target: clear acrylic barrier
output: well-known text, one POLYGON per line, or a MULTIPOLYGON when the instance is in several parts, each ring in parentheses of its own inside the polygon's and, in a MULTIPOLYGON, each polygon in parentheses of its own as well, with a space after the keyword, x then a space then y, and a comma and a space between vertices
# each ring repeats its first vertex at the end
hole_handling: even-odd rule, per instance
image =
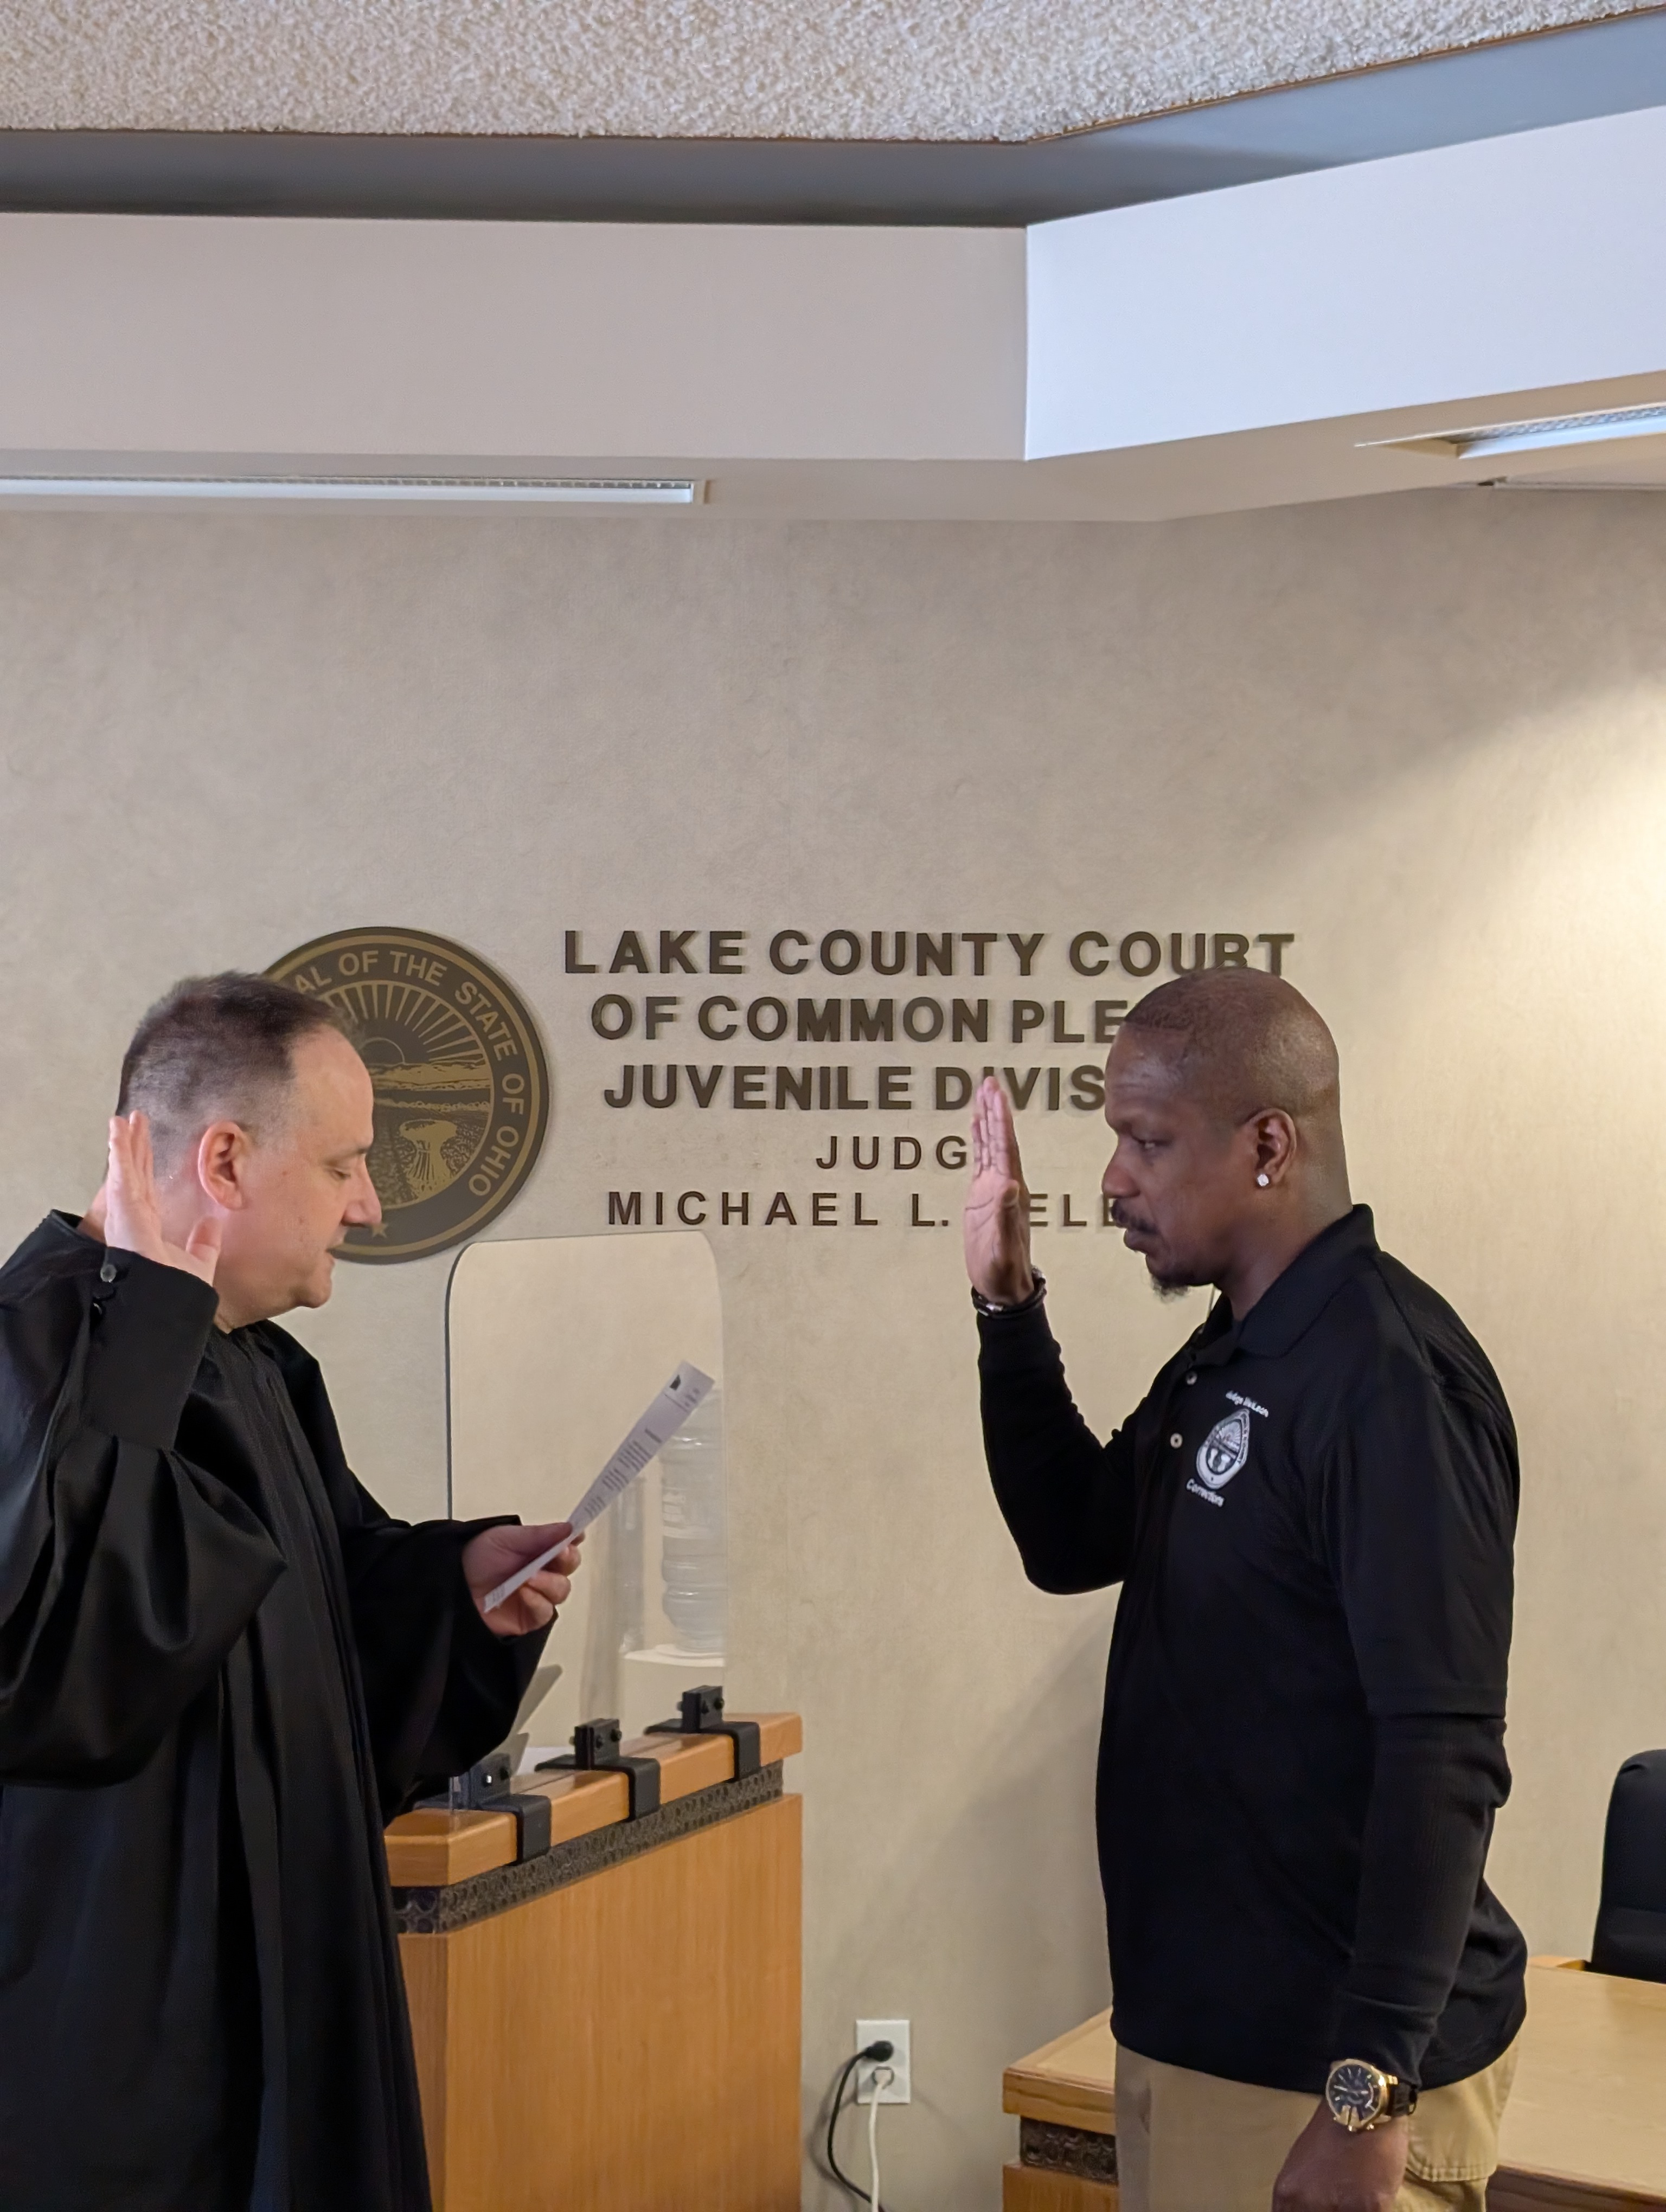
POLYGON ((544 1666, 562 1670, 522 1712, 527 1759, 566 1748, 579 1719, 617 1716, 629 1735, 675 1711, 682 1689, 722 1677, 727 1606, 721 1424, 722 1336, 720 1289, 709 1246, 696 1232, 483 1243, 465 1249, 452 1272, 447 1308, 451 1511, 459 1517, 514 1511, 526 1522, 562 1519, 680 1362, 691 1359, 721 1385, 669 1456, 656 1460, 591 1530, 574 1594, 547 1644, 544 1666))

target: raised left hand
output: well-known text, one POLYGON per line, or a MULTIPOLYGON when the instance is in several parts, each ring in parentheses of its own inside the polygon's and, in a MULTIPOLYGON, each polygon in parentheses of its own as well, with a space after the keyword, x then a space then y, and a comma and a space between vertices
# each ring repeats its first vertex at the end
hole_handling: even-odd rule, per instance
POLYGON ((460 1554, 464 1574, 486 1626, 505 1639, 547 1626, 570 1595, 570 1579, 580 1565, 582 1535, 566 1546, 548 1565, 532 1577, 499 1607, 486 1613, 483 1601, 492 1589, 571 1531, 566 1522, 530 1526, 507 1524, 492 1528, 472 1538, 460 1554))
POLYGON ((106 1177, 80 1224, 83 1231, 110 1246, 135 1253, 158 1264, 192 1273, 212 1285, 221 1251, 221 1221, 210 1214, 192 1224, 182 1245, 173 1243, 163 1230, 161 1206, 156 1187, 149 1116, 138 1110, 129 1116, 113 1116, 108 1122, 108 1162, 106 1177))
POLYGON ((1404 2178, 1408 2148, 1409 2122, 1401 2118, 1378 2128, 1351 2134, 1321 2105, 1291 2149, 1273 2192, 1273 2212, 1391 2212, 1404 2178))

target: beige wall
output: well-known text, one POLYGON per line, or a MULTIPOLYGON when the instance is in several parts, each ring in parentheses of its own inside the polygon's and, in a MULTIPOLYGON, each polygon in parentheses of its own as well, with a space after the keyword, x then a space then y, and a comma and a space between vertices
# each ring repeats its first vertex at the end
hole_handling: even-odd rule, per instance
MULTIPOLYGON (((1152 527, 760 526, 696 519, 575 522, 9 518, 0 523, 0 665, 9 987, 0 1231, 88 1189, 124 1032, 150 994, 188 968, 265 960, 338 924, 400 921, 458 936, 504 967, 539 1011, 556 1068, 553 1140, 503 1234, 595 1231, 610 1184, 812 1188, 819 1116, 611 1113, 599 1096, 617 1064, 588 1028, 588 981, 561 973, 561 930, 672 926, 1295 930, 1288 967, 1339 1032, 1356 1183, 1389 1246, 1452 1297, 1494 1355, 1518 1412, 1526 1472, 1512 1747, 1519 1781, 1494 1856, 1498 1883, 1539 1946, 1581 1949, 1589 1939, 1604 1794, 1621 1755, 1666 1738, 1666 1498, 1657 1338, 1663 1291, 1663 846, 1666 844, 1666 506, 1645 499, 1449 495, 1152 527)), ((1090 1766, 1110 1600, 1049 1600, 1025 1587, 986 1489, 975 1421, 971 1327, 952 1233, 906 1231, 893 1200, 875 1231, 714 1231, 726 1308, 737 1702, 802 1708, 809 1826, 806 2079, 818 2091, 860 2013, 914 2020, 916 2103, 887 2118, 896 2203, 994 2204, 1000 2064, 1101 2001, 1101 1930, 1089 1835, 1090 1766)), ((441 1261, 356 1270, 306 1333, 326 1357, 357 1464, 391 1504, 435 1510, 444 1486, 441 1261)), ((1113 1237, 1050 1234, 1056 1318, 1085 1405, 1101 1425, 1125 1409, 1196 1309, 1159 1310, 1113 1237)), ((1103 1139, 1088 1116, 1025 1116, 1037 1186, 1091 1190, 1103 1139)))

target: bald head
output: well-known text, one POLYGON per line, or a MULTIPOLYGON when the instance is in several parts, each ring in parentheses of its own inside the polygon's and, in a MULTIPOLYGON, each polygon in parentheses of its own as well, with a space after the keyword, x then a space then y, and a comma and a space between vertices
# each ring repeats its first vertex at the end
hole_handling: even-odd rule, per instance
POLYGON ((1225 967, 1185 975, 1158 988, 1134 1006, 1122 1026, 1131 1044, 1148 1044, 1169 1055, 1177 1085, 1228 1125, 1236 1125, 1262 1110, 1280 1109, 1299 1124, 1340 1126, 1340 1077, 1337 1051, 1329 1027, 1309 1002, 1286 981, 1260 970, 1225 967))
POLYGON ((1328 1025, 1289 982, 1256 969, 1215 969, 1183 976, 1158 988, 1136 1004, 1122 1024, 1106 1069, 1106 1116, 1119 1142, 1102 1186, 1130 1246, 1141 1253, 1159 1290, 1214 1282, 1239 1310, 1320 1230, 1347 1211, 1350 1202, 1341 1116, 1338 1054, 1328 1025))

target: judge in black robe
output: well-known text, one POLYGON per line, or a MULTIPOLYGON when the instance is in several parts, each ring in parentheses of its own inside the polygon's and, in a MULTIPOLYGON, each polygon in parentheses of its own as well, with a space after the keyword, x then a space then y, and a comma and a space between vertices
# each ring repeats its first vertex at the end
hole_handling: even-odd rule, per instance
POLYGON ((272 1322, 217 1330, 216 1290, 196 1274, 102 1244, 51 1215, 0 1270, 0 2208, 19 2212, 420 2212, 429 2203, 410 2036, 383 1856, 385 1820, 505 1737, 544 1638, 496 1636, 482 1620, 459 1563, 463 1547, 489 1522, 396 1522, 360 1486, 345 1462, 319 1367, 272 1322))

